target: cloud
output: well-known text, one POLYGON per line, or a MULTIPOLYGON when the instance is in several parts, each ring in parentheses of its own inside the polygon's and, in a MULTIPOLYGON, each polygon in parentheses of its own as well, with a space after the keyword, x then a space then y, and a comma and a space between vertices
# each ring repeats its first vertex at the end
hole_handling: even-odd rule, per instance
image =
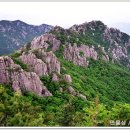
POLYGON ((96 20, 100 20, 107 24, 118 22, 125 22, 130 23, 130 14, 129 16, 130 8, 130 3, 128 2, 1 2, 0 13, 0 20, 14 20, 19 19, 30 24, 34 24, 37 25, 45 23, 48 24, 55 25, 59 25, 63 27, 68 27, 73 25, 74 24, 78 24, 82 23, 86 21, 96 20))

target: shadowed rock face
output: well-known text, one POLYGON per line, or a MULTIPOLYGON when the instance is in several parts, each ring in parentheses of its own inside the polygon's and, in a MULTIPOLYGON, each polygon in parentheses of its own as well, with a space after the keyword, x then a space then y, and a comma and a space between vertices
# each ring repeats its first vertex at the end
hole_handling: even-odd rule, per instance
POLYGON ((104 38, 103 36, 104 40, 105 40, 109 42, 110 44, 108 49, 108 53, 111 53, 112 55, 113 61, 121 61, 123 57, 123 59, 128 59, 127 50, 127 46, 129 42, 129 39, 127 42, 127 37, 128 37, 127 35, 124 41, 123 39, 125 38, 123 38, 125 34, 124 34, 118 30, 113 28, 106 28, 103 34, 104 38))
POLYGON ((42 51, 40 52, 39 50, 39 54, 43 57, 41 58, 47 65, 47 66, 49 74, 55 73, 55 72, 59 74, 60 74, 60 63, 53 52, 52 51, 48 52, 44 52, 42 51))
POLYGON ((121 46, 115 43, 114 47, 110 47, 109 52, 113 53, 112 54, 113 60, 120 60, 121 58, 125 58, 123 59, 128 58, 127 53, 127 51, 125 47, 121 47, 121 46))
POLYGON ((128 57, 127 52, 128 54, 127 50, 127 46, 129 45, 129 39, 127 35, 126 34, 126 38, 124 40, 125 44, 124 42, 124 45, 122 45, 123 41, 122 40, 125 34, 124 34, 118 30, 113 28, 107 29, 109 28, 106 28, 103 34, 105 40, 107 40, 110 44, 108 51, 108 52, 112 54, 113 61, 116 60, 117 62, 117 60, 119 61, 123 59, 121 58, 127 59, 128 57))
POLYGON ((13 89, 14 89, 14 91, 20 90, 23 91, 29 91, 33 92, 38 95, 41 96, 50 96, 52 95, 42 83, 39 78, 37 74, 33 72, 27 72, 22 69, 21 68, 19 65, 14 64, 13 60, 10 57, 6 56, 4 57, 0 57, 0 67, 1 65, 0 72, 0 83, 2 83, 11 84, 13 89))

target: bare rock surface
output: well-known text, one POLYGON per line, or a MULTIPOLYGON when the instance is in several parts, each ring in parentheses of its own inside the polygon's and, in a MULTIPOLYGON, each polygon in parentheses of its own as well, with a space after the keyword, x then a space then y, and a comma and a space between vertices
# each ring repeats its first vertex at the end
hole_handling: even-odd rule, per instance
POLYGON ((89 63, 90 62, 85 59, 88 57, 90 57, 94 59, 95 60, 97 60, 97 55, 98 57, 96 50, 95 52, 94 47, 90 48, 90 47, 86 45, 82 45, 79 47, 78 48, 76 43, 72 46, 70 43, 69 45, 65 47, 64 52, 64 57, 65 59, 73 62, 74 64, 85 67, 86 65, 87 67, 89 63))
POLYGON ((44 52, 44 50, 37 50, 36 55, 31 51, 29 51, 26 55, 25 51, 20 57, 20 58, 23 62, 31 67, 30 69, 36 73, 40 76, 48 75, 49 74, 53 74, 51 73, 55 72, 59 74, 60 74, 60 63, 57 59, 55 55, 54 56, 53 52, 44 52))
POLYGON ((41 49, 39 48, 48 49, 46 48, 51 47, 52 51, 54 52, 59 49, 60 44, 61 44, 60 40, 57 40, 55 36, 56 35, 50 34, 45 34, 38 37, 35 37, 31 43, 31 49, 41 49))
POLYGON ((53 72, 52 81, 58 82, 59 80, 58 76, 54 73, 53 72))
POLYGON ((43 84, 40 80, 38 75, 36 73, 32 72, 27 72, 22 69, 21 68, 20 66, 15 64, 11 58, 7 56, 2 56, 4 57, 0 57, 0 67, 1 65, 0 72, 0 83, 10 84, 14 90, 15 91, 19 90, 24 91, 29 91, 33 92, 38 95, 41 96, 52 96, 52 95, 43 84))

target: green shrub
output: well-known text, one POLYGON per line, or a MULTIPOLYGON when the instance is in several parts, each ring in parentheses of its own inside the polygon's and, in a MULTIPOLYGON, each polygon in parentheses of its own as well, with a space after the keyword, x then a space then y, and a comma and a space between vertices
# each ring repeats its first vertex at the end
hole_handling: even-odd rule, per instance
POLYGON ((21 56, 21 53, 17 52, 13 53, 9 55, 14 58, 19 58, 17 57, 21 56))
POLYGON ((84 53, 80 51, 79 54, 82 58, 84 55, 84 53))
POLYGON ((16 58, 12 58, 15 64, 16 64, 20 65, 22 69, 28 71, 28 66, 21 61, 21 60, 16 58))

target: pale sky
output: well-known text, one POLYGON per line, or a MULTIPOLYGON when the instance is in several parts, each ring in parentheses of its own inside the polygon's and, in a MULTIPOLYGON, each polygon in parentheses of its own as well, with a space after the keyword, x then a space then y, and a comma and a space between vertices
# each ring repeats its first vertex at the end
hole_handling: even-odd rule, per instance
POLYGON ((47 24, 54 25, 52 26, 58 25, 65 28, 68 27, 72 26, 74 24, 79 24, 83 23, 87 21, 88 22, 94 20, 100 20, 104 22, 104 23, 108 25, 112 23, 121 22, 130 23, 130 2, 0 2, 0 20, 16 20, 18 19, 23 21, 29 24, 39 25, 44 23, 47 24))

